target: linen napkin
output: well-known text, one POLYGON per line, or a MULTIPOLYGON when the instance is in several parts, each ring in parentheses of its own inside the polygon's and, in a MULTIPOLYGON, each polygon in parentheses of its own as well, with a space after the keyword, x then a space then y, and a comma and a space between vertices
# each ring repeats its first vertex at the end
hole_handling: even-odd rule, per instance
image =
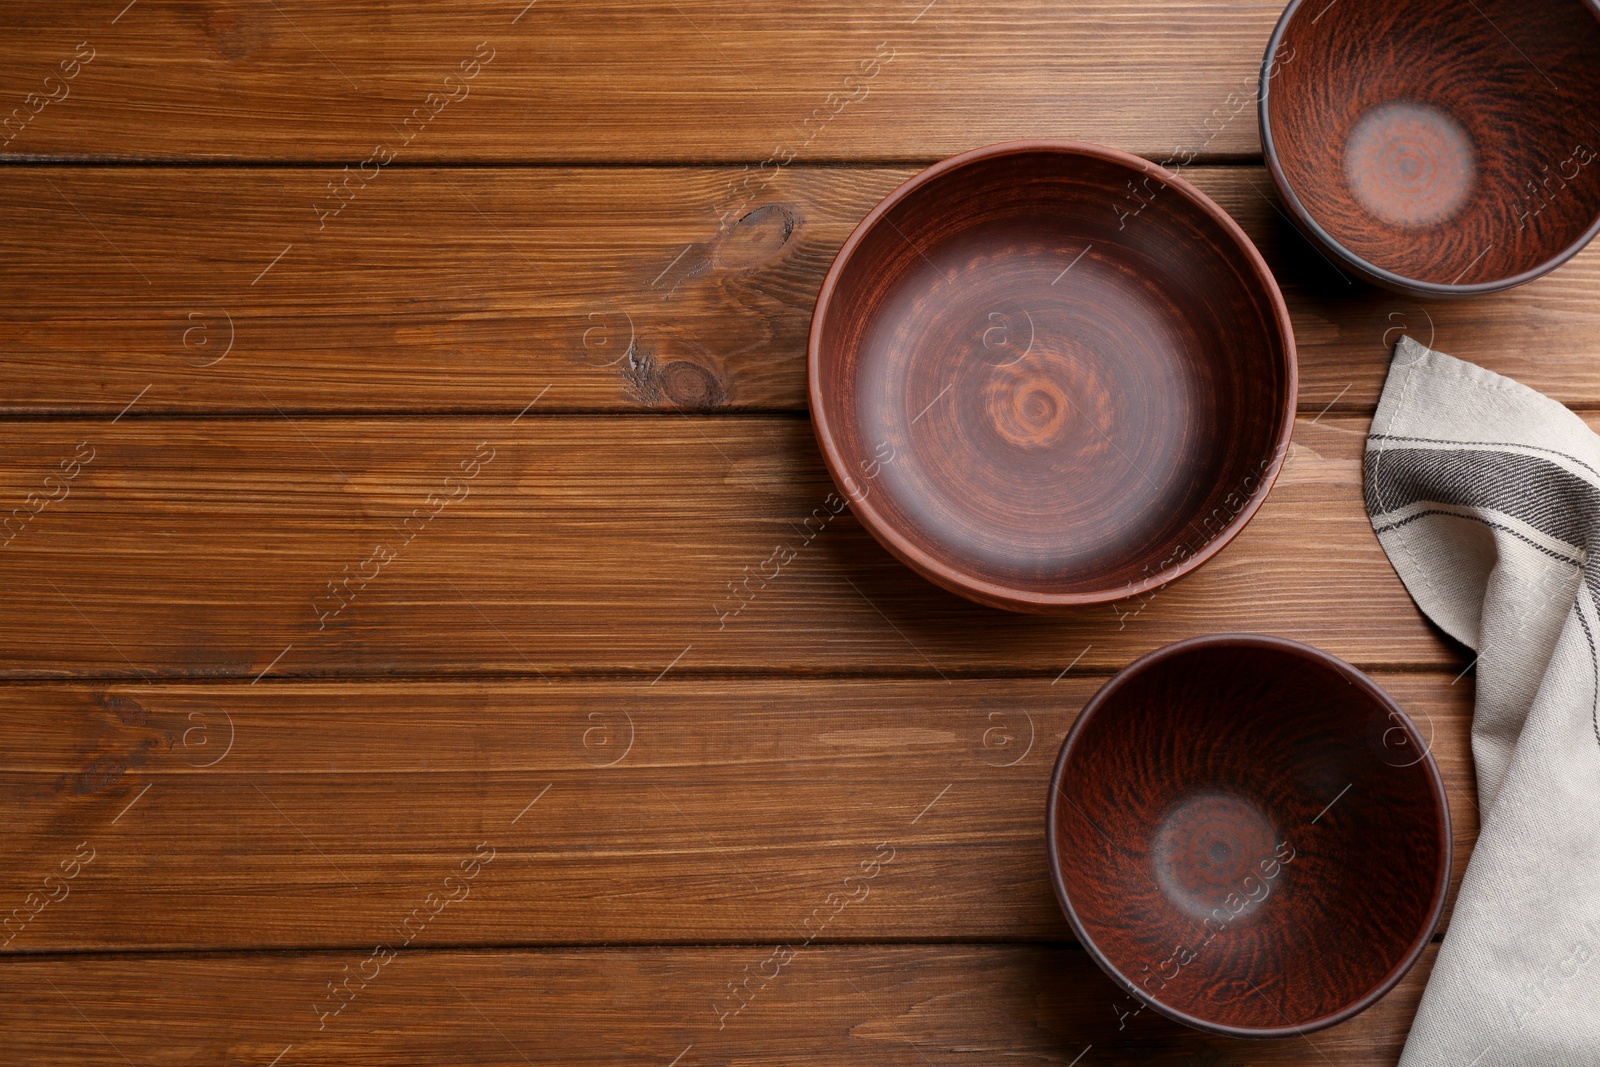
POLYGON ((1569 1067, 1600 1064, 1600 602, 1600 439, 1570 410, 1523 385, 1404 338, 1398 343, 1365 454, 1365 504, 1381 545, 1418 606, 1439 626, 1478 653, 1476 707, 1471 731, 1482 827, 1450 923, 1404 1050, 1400 1067, 1569 1067))

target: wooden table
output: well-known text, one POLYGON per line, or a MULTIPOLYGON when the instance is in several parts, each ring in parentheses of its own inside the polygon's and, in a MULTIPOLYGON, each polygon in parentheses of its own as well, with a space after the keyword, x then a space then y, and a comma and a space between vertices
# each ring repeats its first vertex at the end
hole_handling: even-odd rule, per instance
POLYGON ((1252 93, 1278 2, 959 0, 388 2, 77 0, 7 9, 0 41, 0 495, 5 512, 0 629, 0 1062, 291 1065, 349 1063, 934 1063, 1393 1064, 1433 958, 1357 1020, 1307 1039, 1261 1044, 1206 1038, 1131 1008, 1073 942, 1047 881, 1041 827, 1048 769, 1075 712, 1107 675, 1144 651, 1201 632, 1251 629, 1312 641, 1373 673, 1430 732, 1453 797, 1459 873, 1478 828, 1467 738, 1473 684, 1464 655, 1424 622, 1387 563, 1362 512, 1359 456, 1393 341, 1401 331, 1526 382, 1600 422, 1600 249, 1511 294, 1429 306, 1354 286, 1290 231, 1260 163, 1252 93), (848 514, 807 525, 831 489, 806 419, 804 343, 812 302, 834 251, 870 206, 921 165, 987 141, 1077 137, 1171 160, 1240 220, 1282 279, 1300 344, 1302 416, 1281 482, 1248 531, 1198 574, 1146 598, 1062 620, 1004 616, 939 592, 888 557, 848 514))

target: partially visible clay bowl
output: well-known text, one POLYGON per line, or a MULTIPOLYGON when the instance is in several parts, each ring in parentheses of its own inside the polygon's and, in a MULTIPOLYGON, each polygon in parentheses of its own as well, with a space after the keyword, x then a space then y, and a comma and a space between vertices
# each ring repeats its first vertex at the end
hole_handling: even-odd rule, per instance
POLYGON ((1067 142, 1017 142, 977 150, 941 163, 904 184, 868 215, 840 251, 819 295, 809 343, 810 410, 829 470, 863 525, 893 553, 932 581, 980 602, 1013 610, 1054 611, 1135 595, 1180 577, 1218 552, 1255 513, 1278 471, 1292 428, 1297 382, 1293 335, 1278 287, 1253 245, 1223 211, 1191 185, 1145 161, 1111 149, 1067 142))
POLYGON ((1293 0, 1269 43, 1259 97, 1263 149, 1274 180, 1302 229, 1342 267, 1372 282, 1418 297, 1471 295, 1505 289, 1531 280, 1564 263, 1600 232, 1600 7, 1592 0, 1293 0))

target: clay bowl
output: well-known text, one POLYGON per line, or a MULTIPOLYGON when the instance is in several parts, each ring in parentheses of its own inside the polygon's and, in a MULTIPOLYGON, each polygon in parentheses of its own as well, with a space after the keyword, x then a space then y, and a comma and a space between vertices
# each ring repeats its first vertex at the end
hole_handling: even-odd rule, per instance
POLYGON ((1341 266, 1375 283, 1417 297, 1470 295, 1505 289, 1539 277, 1573 256, 1600 231, 1600 12, 1593 0, 1337 0, 1293 0, 1283 15, 1270 42, 1259 95, 1263 147, 1273 178, 1301 228, 1341 266))
POLYGON ((1136 157, 1094 145, 1039 141, 995 145, 948 159, 906 182, 873 210, 847 240, 822 285, 808 344, 812 420, 830 472, 862 524, 900 560, 947 589, 1003 609, 1044 612, 1116 600, 1171 581, 1217 553, 1253 516, 1275 477, 1291 431, 1297 384, 1293 336, 1279 289, 1253 245, 1220 208, 1186 182, 1136 157))
POLYGON ((1425 741, 1395 703, 1363 673, 1315 648, 1280 638, 1223 634, 1177 642, 1140 659, 1112 678, 1082 710, 1064 744, 1052 778, 1047 819, 1049 863, 1059 901, 1083 946, 1130 996, 1119 1015, 1144 1007, 1200 1029, 1240 1037, 1288 1037, 1342 1022, 1373 1003, 1398 982, 1426 947, 1441 915, 1451 868, 1451 833, 1445 789, 1425 741))

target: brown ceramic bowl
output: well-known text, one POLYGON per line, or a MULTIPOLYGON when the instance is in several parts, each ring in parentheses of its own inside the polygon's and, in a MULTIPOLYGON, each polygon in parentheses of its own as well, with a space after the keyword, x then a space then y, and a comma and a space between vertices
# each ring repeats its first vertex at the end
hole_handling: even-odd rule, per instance
POLYGON ((1278 471, 1291 431, 1298 379, 1292 331, 1278 287, 1252 243, 1223 211, 1188 183, 1135 156, 1092 145, 1038 141, 994 145, 946 160, 905 183, 872 211, 844 244, 820 291, 809 340, 810 401, 816 433, 831 474, 864 526, 899 559, 943 587, 995 607, 1042 612, 1106 602, 1146 591, 1190 571, 1220 550, 1253 516, 1278 471))
POLYGON ((1417 297, 1470 295, 1505 289, 1539 277, 1578 253, 1600 230, 1600 9, 1593 0, 1292 0, 1271 37, 1259 95, 1262 142, 1271 174, 1302 229, 1343 267, 1375 283, 1417 297))
POLYGON ((1342 1022, 1372 1004, 1400 980, 1426 946, 1441 916, 1451 867, 1451 831, 1445 789, 1425 742, 1398 706, 1367 676, 1332 656, 1295 641, 1252 635, 1219 635, 1183 641, 1149 654, 1114 676, 1084 708, 1068 734, 1054 772, 1046 816, 1049 862, 1058 898, 1084 948, 1131 997, 1127 1013, 1146 1006, 1199 1029, 1240 1037, 1288 1037, 1342 1022))

